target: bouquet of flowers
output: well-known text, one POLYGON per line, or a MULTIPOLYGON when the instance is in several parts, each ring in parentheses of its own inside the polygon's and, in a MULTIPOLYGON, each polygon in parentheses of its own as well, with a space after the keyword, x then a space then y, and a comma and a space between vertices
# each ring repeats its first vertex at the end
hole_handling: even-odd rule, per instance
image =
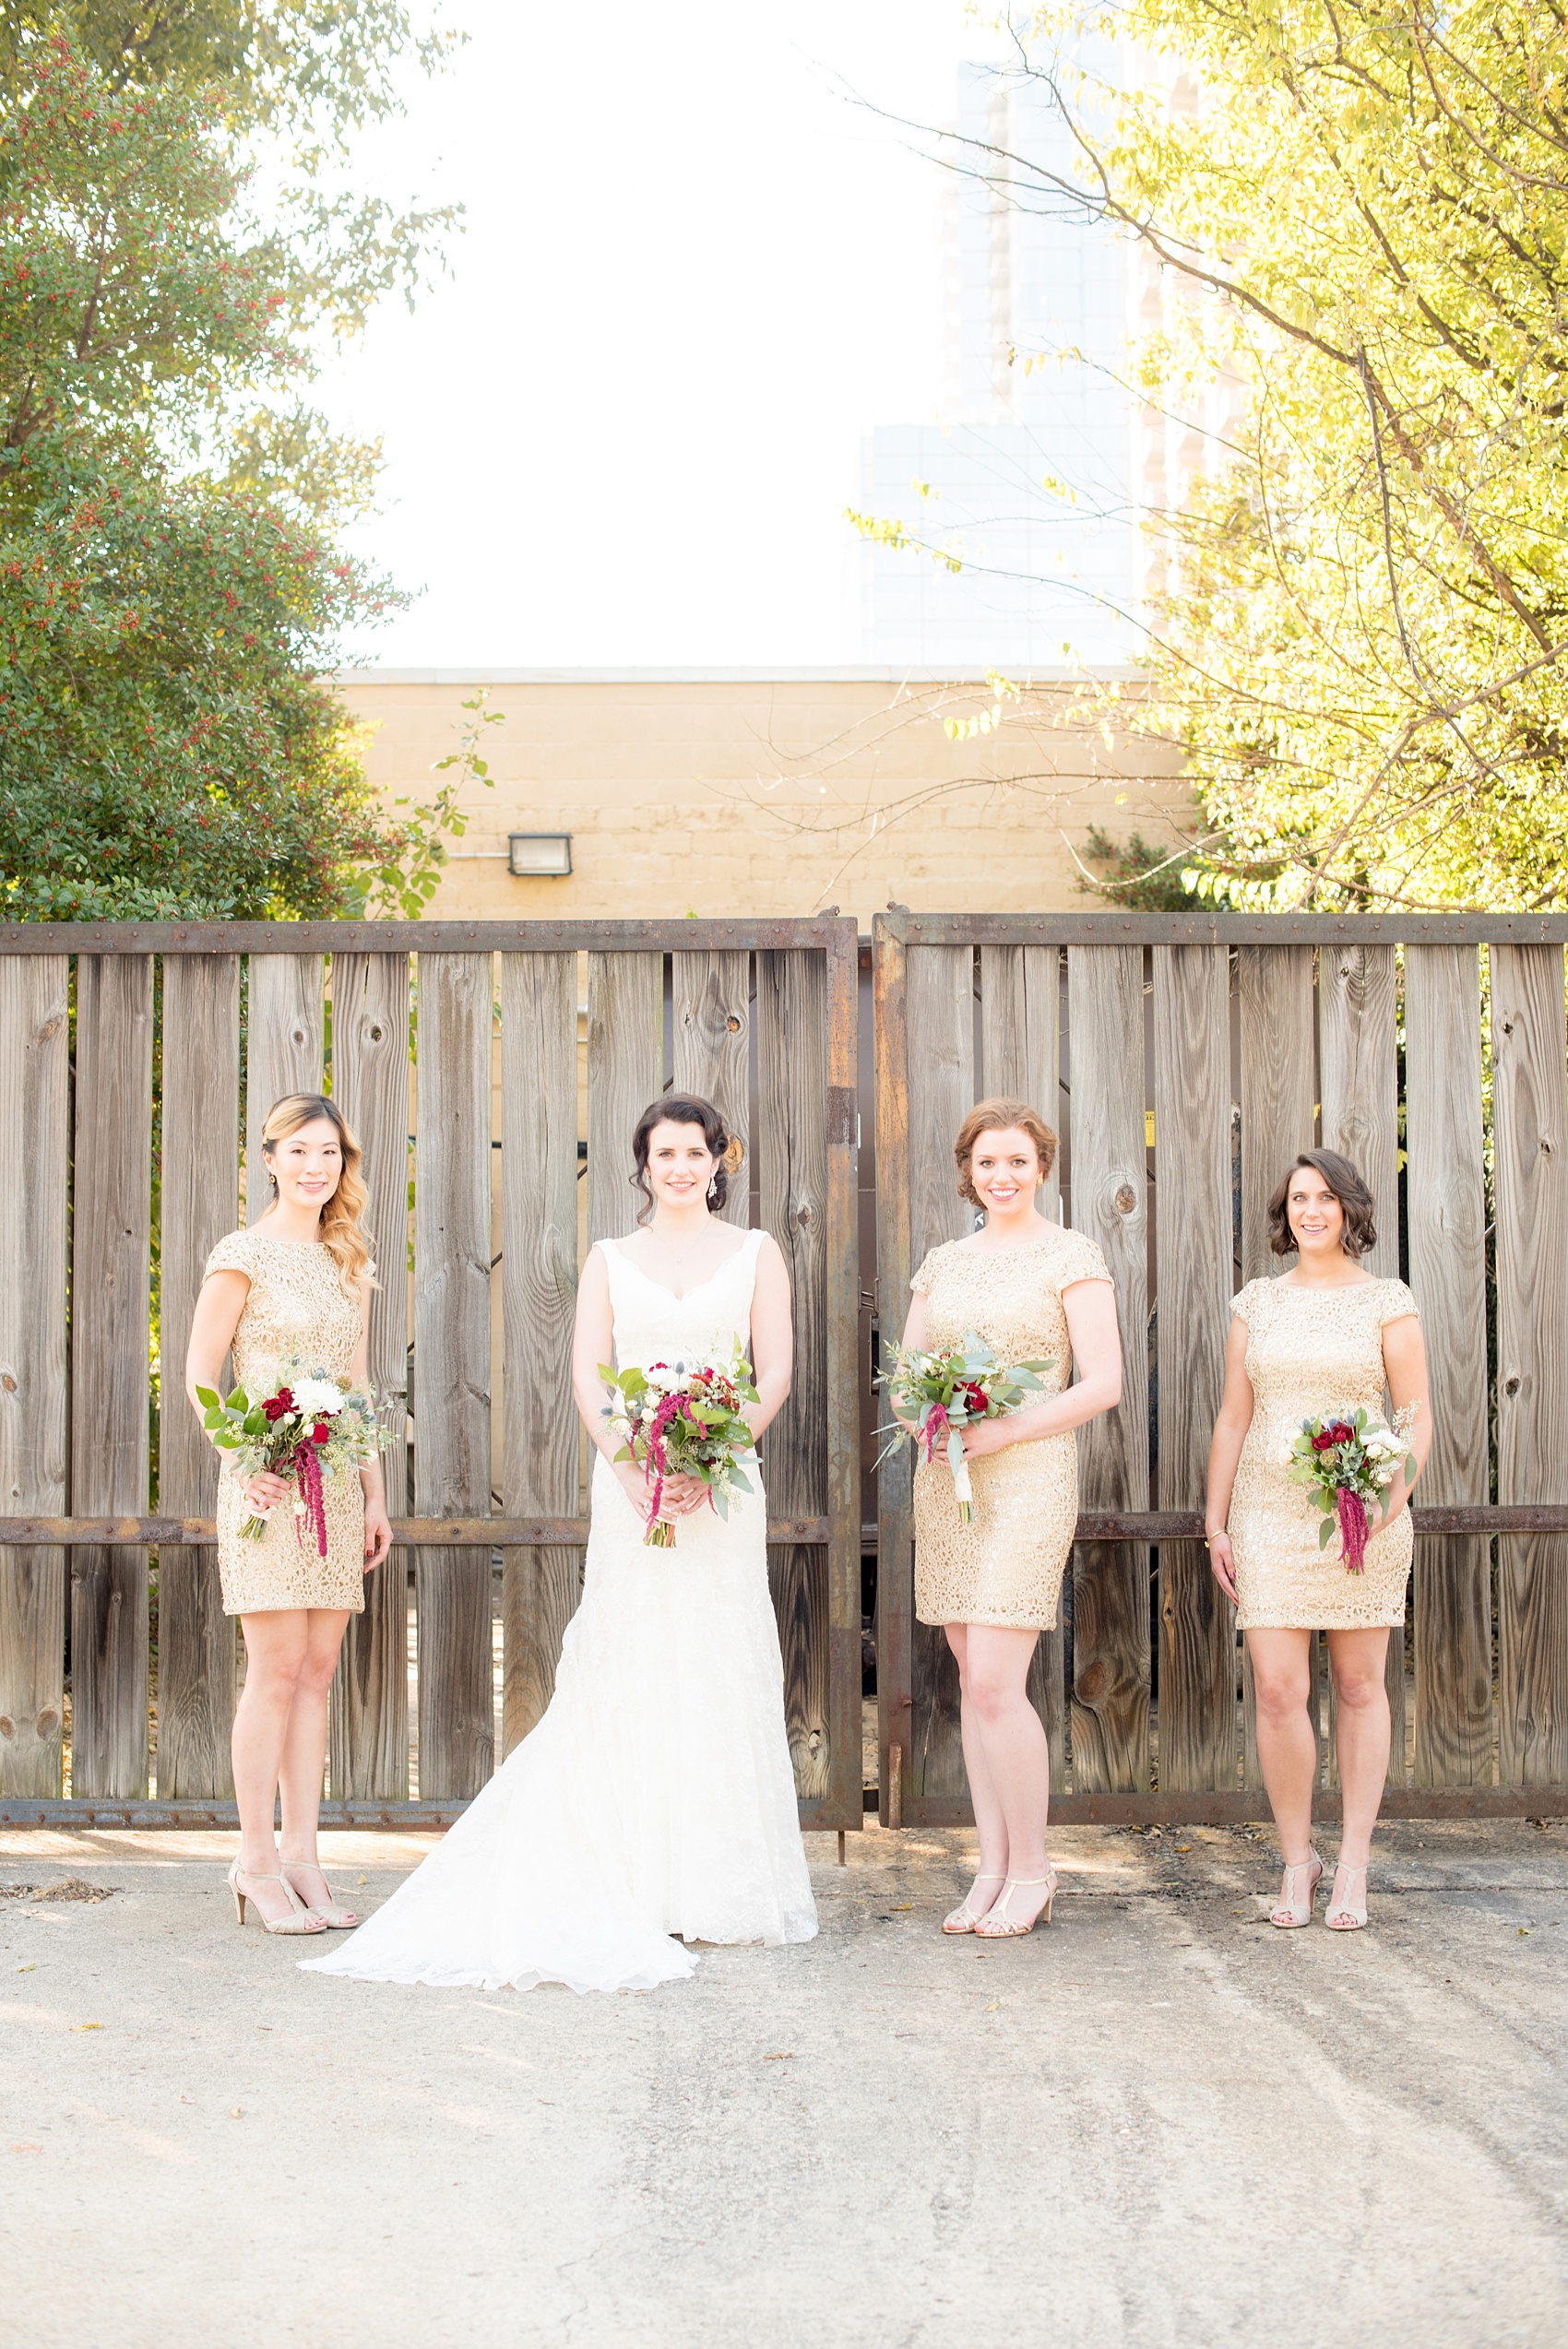
POLYGON ((962 1429, 971 1421, 1011 1414, 1043 1391, 1042 1377, 1055 1366, 1051 1360, 1026 1361, 1004 1368, 978 1334, 969 1332, 961 1347, 909 1354, 894 1348, 891 1368, 879 1378, 897 1416, 881 1459, 885 1460, 906 1436, 913 1439, 919 1454, 929 1464, 943 1445, 952 1470, 961 1524, 973 1523, 972 1489, 962 1441, 962 1429))
MULTIPOLYGON (((374 1462, 383 1444, 372 1396, 345 1387, 323 1371, 307 1373, 294 1361, 270 1394, 254 1400, 239 1387, 225 1401, 214 1390, 198 1387, 196 1393, 204 1408, 204 1424, 217 1448, 232 1454, 242 1477, 266 1472, 297 1480, 298 1493, 293 1504, 296 1536, 303 1547, 303 1522, 310 1524, 320 1557, 328 1555, 322 1479, 352 1471, 374 1462)), ((259 1540, 267 1531, 267 1514, 251 1513, 238 1527, 242 1536, 259 1540)))
POLYGON ((614 1459, 636 1464, 654 1489, 644 1544, 658 1548, 675 1547, 675 1525, 659 1516, 665 1481, 679 1475, 696 1477, 707 1487, 707 1503, 725 1520, 737 1495, 753 1489, 738 1463, 754 1445, 744 1406, 759 1403, 751 1367, 737 1344, 731 1362, 687 1369, 682 1362, 621 1370, 600 1366, 600 1375, 617 1400, 606 1406, 606 1418, 624 1440, 614 1459))
POLYGON ((1377 1502, 1382 1514, 1385 1492, 1402 1467, 1408 1481, 1414 1482, 1418 1465, 1406 1442, 1419 1406, 1413 1404, 1396 1413, 1393 1430, 1360 1405, 1342 1413, 1324 1413, 1305 1420, 1279 1456, 1279 1465, 1312 1492, 1322 1513, 1318 1546, 1325 1548, 1336 1528, 1341 1536, 1344 1562, 1348 1572, 1362 1573, 1370 1528, 1368 1502, 1377 1502))

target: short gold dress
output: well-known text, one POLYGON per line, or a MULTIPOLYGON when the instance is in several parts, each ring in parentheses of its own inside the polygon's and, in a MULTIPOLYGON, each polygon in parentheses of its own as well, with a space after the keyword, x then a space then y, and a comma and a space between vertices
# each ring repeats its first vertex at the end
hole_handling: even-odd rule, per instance
MULTIPOLYGON (((271 1394, 291 1361, 346 1382, 350 1377, 362 1325, 361 1305, 344 1292, 334 1258, 320 1242, 292 1243, 270 1238, 264 1221, 220 1240, 207 1260, 206 1274, 235 1269, 252 1284, 233 1337, 234 1381, 251 1395, 271 1394)), ((217 1503, 218 1551, 224 1612, 231 1615, 295 1608, 363 1609, 364 1507, 360 1475, 329 1476, 322 1481, 328 1555, 319 1556, 315 1538, 287 1500, 274 1507, 261 1539, 244 1538, 237 1530, 249 1511, 238 1477, 226 1458, 220 1478, 217 1503)))
MULTIPOLYGON (((945 1457, 918 1465, 914 1478, 916 1617, 928 1625, 962 1622, 1039 1631, 1054 1627, 1078 1510, 1075 1430, 1068 1430, 975 1458, 970 1465, 973 1524, 963 1525, 945 1457)), ((1091 1240, 1057 1226, 1039 1240, 1008 1250, 980 1251, 958 1240, 932 1250, 910 1283, 927 1299, 927 1345, 932 1348, 956 1344, 977 1332, 1004 1366, 1030 1359, 1051 1360, 1039 1401, 1067 1387, 1072 1370, 1071 1343, 1060 1292, 1076 1281, 1110 1279, 1104 1258, 1091 1240)))
POLYGON ((1381 1416, 1385 1412, 1383 1324, 1419 1311, 1415 1299, 1403 1281, 1377 1278, 1334 1288, 1301 1288, 1279 1277, 1253 1280, 1234 1298, 1232 1310, 1248 1327, 1246 1367, 1254 1399, 1253 1414, 1239 1461, 1229 1516, 1241 1628, 1352 1629, 1403 1625, 1413 1545, 1409 1509, 1369 1540, 1362 1574, 1347 1572, 1337 1533, 1320 1549, 1321 1513, 1309 1491, 1290 1478, 1279 1457, 1306 1418, 1360 1405, 1381 1416))

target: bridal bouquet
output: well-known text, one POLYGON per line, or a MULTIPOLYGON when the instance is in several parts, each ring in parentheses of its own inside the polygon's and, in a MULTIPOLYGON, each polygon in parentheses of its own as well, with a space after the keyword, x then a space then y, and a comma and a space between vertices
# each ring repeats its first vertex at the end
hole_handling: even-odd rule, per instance
POLYGON ((1322 1514, 1318 1547, 1325 1548, 1336 1527, 1341 1536, 1344 1562, 1348 1572, 1362 1573, 1370 1528, 1368 1502, 1384 1505, 1385 1493, 1402 1466, 1408 1481, 1414 1482, 1418 1465, 1406 1442, 1419 1406, 1412 1404, 1397 1413, 1392 1430, 1361 1405, 1343 1413, 1324 1413, 1306 1420, 1279 1455, 1279 1464, 1313 1494, 1322 1514))
POLYGON ((1051 1360, 1026 1361, 1004 1368, 977 1333, 970 1332, 960 1347, 908 1354, 894 1348, 891 1368, 878 1378, 897 1417, 881 1458, 885 1461, 907 1435, 915 1441, 918 1454, 929 1464, 943 1445, 951 1467, 961 1524, 973 1523, 972 1487, 962 1442, 962 1429, 972 1421, 1012 1414, 1043 1391, 1042 1376, 1055 1366, 1051 1360))
POLYGON ((636 1463, 654 1489, 644 1544, 659 1548, 675 1547, 676 1526, 659 1516, 665 1482, 677 1475, 696 1477, 707 1487, 707 1503, 725 1520, 737 1495, 753 1489, 738 1463, 754 1445, 744 1406, 759 1403, 751 1367, 737 1344, 731 1362, 687 1369, 681 1363, 626 1368, 619 1372, 600 1365, 600 1375, 617 1400, 606 1406, 606 1418, 624 1440, 614 1459, 636 1463))
MULTIPOLYGON (((306 1373, 294 1362, 270 1394, 254 1400, 240 1387, 224 1401, 214 1390, 198 1387, 196 1393, 204 1408, 204 1424, 217 1448, 232 1454, 242 1477, 265 1472, 297 1480, 298 1493, 293 1504, 296 1536, 303 1545, 302 1523, 310 1524, 320 1557, 328 1555, 322 1479, 354 1471, 375 1461, 382 1445, 373 1398, 346 1387, 323 1372, 306 1373)), ((260 1539, 267 1530, 267 1515, 251 1513, 238 1527, 243 1537, 260 1539)))

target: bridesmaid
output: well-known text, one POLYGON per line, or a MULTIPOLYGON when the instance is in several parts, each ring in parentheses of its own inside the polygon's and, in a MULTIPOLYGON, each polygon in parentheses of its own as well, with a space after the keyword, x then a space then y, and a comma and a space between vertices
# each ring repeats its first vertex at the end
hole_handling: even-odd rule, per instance
POLYGON ((1269 1203, 1270 1246, 1277 1255, 1299 1252, 1294 1271, 1247 1284, 1233 1300, 1224 1392, 1210 1453, 1206 1538, 1215 1576, 1236 1606, 1254 1672, 1259 1760, 1284 1853, 1282 1896, 1269 1921, 1282 1929, 1310 1925, 1323 1864, 1311 1843, 1311 1806, 1319 1754, 1309 1671, 1312 1631, 1325 1630, 1336 1701, 1336 1751, 1343 1800, 1342 1845, 1325 1924, 1339 1931, 1364 1928, 1371 1841, 1387 1774, 1392 1728, 1384 1677, 1390 1629, 1402 1632, 1413 1542, 1403 1475, 1389 1488, 1385 1513, 1367 1547, 1364 1574, 1347 1572, 1337 1538, 1319 1549, 1319 1514, 1310 1495, 1289 1478, 1279 1457, 1305 1418, 1360 1404, 1382 1414, 1385 1384, 1396 1411, 1417 1406, 1408 1449, 1422 1465, 1432 1440, 1427 1368, 1416 1302, 1404 1282, 1372 1276, 1359 1261, 1375 1244, 1374 1201, 1355 1166, 1333 1150, 1299 1155, 1269 1203))
MULTIPOLYGON (((242 1845, 229 1878, 241 1924, 249 1900, 269 1933, 300 1934, 357 1924, 357 1916, 335 1904, 317 1860, 316 1827, 325 1768, 329 1687, 350 1614, 363 1610, 363 1572, 385 1560, 391 1542, 380 1463, 324 1484, 328 1556, 297 1536, 291 1485, 266 1472, 241 1478, 226 1463, 218 1491, 218 1545, 224 1612, 242 1618, 247 1668, 231 1739, 242 1845), (237 1529, 246 1513, 276 1511, 262 1539, 243 1538, 237 1529), (282 1852, 274 1842, 274 1807, 281 1801, 282 1852)), ((358 1219, 366 1200, 357 1142, 330 1097, 299 1095, 277 1102, 264 1124, 261 1155, 272 1184, 272 1204, 246 1228, 223 1238, 210 1252, 190 1333, 184 1383, 194 1409, 196 1386, 218 1387, 231 1349, 237 1383, 265 1394, 292 1357, 358 1387, 367 1387, 368 1313, 374 1270, 358 1219)))
POLYGON ((1123 1373, 1114 1291, 1098 1247, 1039 1214, 1036 1198, 1054 1162, 1057 1137, 1035 1109, 1006 1098, 980 1102, 966 1118, 954 1145, 960 1196, 985 1213, 983 1228, 930 1252, 910 1283, 914 1295, 902 1342, 908 1351, 950 1346, 978 1332, 1003 1363, 1048 1358, 1050 1399, 965 1430, 964 1449, 972 1465, 973 1524, 962 1524, 945 1457, 916 1467, 916 1612, 921 1622, 944 1628, 960 1671, 963 1750, 980 1840, 980 1871, 961 1905, 945 1919, 943 1931, 993 1939, 1026 1934, 1050 1907, 1056 1879, 1044 1849, 1049 1797, 1049 1746, 1025 1685, 1039 1631, 1056 1625, 1061 1584, 1078 1512, 1075 1429, 1118 1405, 1123 1373))

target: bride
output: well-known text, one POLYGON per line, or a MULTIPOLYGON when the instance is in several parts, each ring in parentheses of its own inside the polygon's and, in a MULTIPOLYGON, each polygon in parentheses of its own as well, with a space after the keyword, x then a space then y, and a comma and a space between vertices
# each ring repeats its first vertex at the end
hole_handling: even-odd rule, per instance
POLYGON ((720 1521, 696 1478, 666 1481, 659 1513, 677 1527, 672 1549, 644 1546, 652 1497, 639 1468, 615 1461, 599 1366, 727 1359, 738 1336, 755 1370, 754 1437, 772 1421, 790 1392, 793 1338, 787 1267, 775 1240, 718 1219, 737 1151, 707 1100, 673 1095, 648 1107, 635 1128, 633 1183, 646 1202, 631 1239, 595 1244, 578 1287, 573 1390, 595 1450, 584 1596, 565 1635, 553 1697, 546 1714, 421 1867, 344 1946, 306 1969, 367 1979, 494 1987, 559 1982, 577 1990, 644 1989, 694 1973, 696 1960, 681 1942, 806 1941, 817 1932, 784 1725, 780 1653, 766 1570, 766 1499, 754 1463, 746 1465, 752 1491, 720 1521))

